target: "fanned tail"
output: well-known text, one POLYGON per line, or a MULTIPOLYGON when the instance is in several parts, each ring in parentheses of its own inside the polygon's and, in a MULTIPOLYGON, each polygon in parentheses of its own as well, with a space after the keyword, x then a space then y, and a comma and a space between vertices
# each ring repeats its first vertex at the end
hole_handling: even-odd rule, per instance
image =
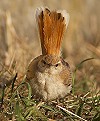
POLYGON ((61 11, 50 11, 49 9, 45 8, 39 8, 38 10, 37 8, 36 15, 36 16, 38 24, 40 37, 42 50, 42 54, 45 55, 45 54, 58 55, 60 54, 60 51, 61 43, 64 32, 66 29, 68 25, 69 19, 69 15, 65 10, 61 11))

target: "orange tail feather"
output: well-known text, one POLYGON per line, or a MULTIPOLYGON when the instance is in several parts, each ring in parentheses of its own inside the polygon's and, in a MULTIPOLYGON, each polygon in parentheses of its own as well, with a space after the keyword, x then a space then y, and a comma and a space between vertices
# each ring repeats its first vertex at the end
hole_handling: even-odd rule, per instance
POLYGON ((45 55, 45 54, 58 55, 60 54, 60 50, 62 38, 65 30, 66 30, 69 20, 69 14, 67 12, 63 11, 50 11, 49 9, 45 8, 39 8, 41 9, 37 9, 37 14, 36 12, 38 24, 40 37, 42 50, 42 54, 45 55))

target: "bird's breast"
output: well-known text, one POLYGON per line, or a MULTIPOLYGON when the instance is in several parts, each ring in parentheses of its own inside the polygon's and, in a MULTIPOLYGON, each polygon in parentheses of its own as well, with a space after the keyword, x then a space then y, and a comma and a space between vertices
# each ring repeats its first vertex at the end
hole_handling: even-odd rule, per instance
MULTIPOLYGON (((46 95, 43 95, 43 97, 48 99, 44 99, 47 100, 54 99, 60 97, 60 98, 65 96, 66 94, 70 92, 70 89, 67 87, 65 87, 67 86, 62 83, 64 81, 62 80, 61 79, 58 75, 54 75, 45 73, 44 74, 42 73, 38 73, 37 75, 38 79, 37 77, 38 80, 37 80, 40 86, 41 90, 45 91, 47 93, 47 97, 44 96, 46 95)), ((43 94, 45 94, 46 93, 41 93, 43 94)))

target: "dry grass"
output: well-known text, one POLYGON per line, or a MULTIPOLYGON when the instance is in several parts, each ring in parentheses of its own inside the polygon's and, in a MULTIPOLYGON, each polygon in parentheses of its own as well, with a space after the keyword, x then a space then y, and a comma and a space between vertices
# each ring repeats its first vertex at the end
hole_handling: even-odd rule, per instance
POLYGON ((83 120, 92 121, 99 121, 100 117, 100 57, 100 28, 99 30, 100 22, 100 0, 73 0, 75 1, 70 0, 56 1, 58 0, 53 1, 39 0, 38 1, 32 0, 26 1, 28 0, 20 0, 16 1, 12 0, 1 0, 0 3, 0 98, 2 103, 2 97, 4 94, 4 101, 0 109, 0 120, 3 121, 15 120, 22 121, 30 120, 37 121, 41 120, 43 121, 52 119, 56 120, 65 121, 83 120), (62 47, 62 54, 65 60, 69 62, 72 69, 73 75, 73 88, 72 93, 64 99, 47 103, 44 103, 39 100, 35 100, 31 95, 31 88, 29 84, 24 81, 24 77, 29 61, 37 56, 41 54, 41 50, 39 41, 37 28, 34 15, 35 13, 35 9, 40 6, 47 6, 53 9, 67 9, 71 17, 68 29, 65 35, 62 47), (3 83, 1 82, 7 82, 8 86, 6 87, 4 93, 1 87, 3 83), (14 76, 17 71, 18 75, 14 81, 14 76), (89 59, 93 57, 95 59, 89 59), (62 106, 65 109, 61 109, 62 106))

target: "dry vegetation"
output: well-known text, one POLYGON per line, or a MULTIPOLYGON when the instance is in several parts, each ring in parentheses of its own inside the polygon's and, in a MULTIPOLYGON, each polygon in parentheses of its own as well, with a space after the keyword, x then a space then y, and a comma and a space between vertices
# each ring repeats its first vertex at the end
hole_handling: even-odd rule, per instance
POLYGON ((57 0, 53 1, 53 0, 48 1, 44 0, 36 0, 38 1, 32 0, 0 0, 0 121, 7 121, 12 120, 25 121, 29 120, 34 121, 46 121, 51 119, 61 121, 80 121, 78 120, 85 121, 83 120, 92 121, 100 121, 100 0, 57 0), (35 9, 40 6, 47 6, 52 9, 65 9, 69 12, 70 16, 70 21, 69 26, 65 35, 62 47, 62 54, 65 60, 69 62, 72 69, 73 75, 73 88, 72 93, 64 99, 47 103, 44 103, 39 100, 35 100, 31 95, 31 88, 29 84, 24 81, 25 72, 27 67, 30 60, 41 54, 41 50, 40 45, 37 28, 35 20, 35 9), (3 82, 7 82, 7 86, 3 92, 2 88, 3 82), (17 78, 14 78, 17 71, 18 75, 17 78), (3 105, 2 102, 2 96, 4 96, 3 105), (62 106, 65 109, 61 109, 62 106), (73 114, 70 113, 73 112, 73 114))

